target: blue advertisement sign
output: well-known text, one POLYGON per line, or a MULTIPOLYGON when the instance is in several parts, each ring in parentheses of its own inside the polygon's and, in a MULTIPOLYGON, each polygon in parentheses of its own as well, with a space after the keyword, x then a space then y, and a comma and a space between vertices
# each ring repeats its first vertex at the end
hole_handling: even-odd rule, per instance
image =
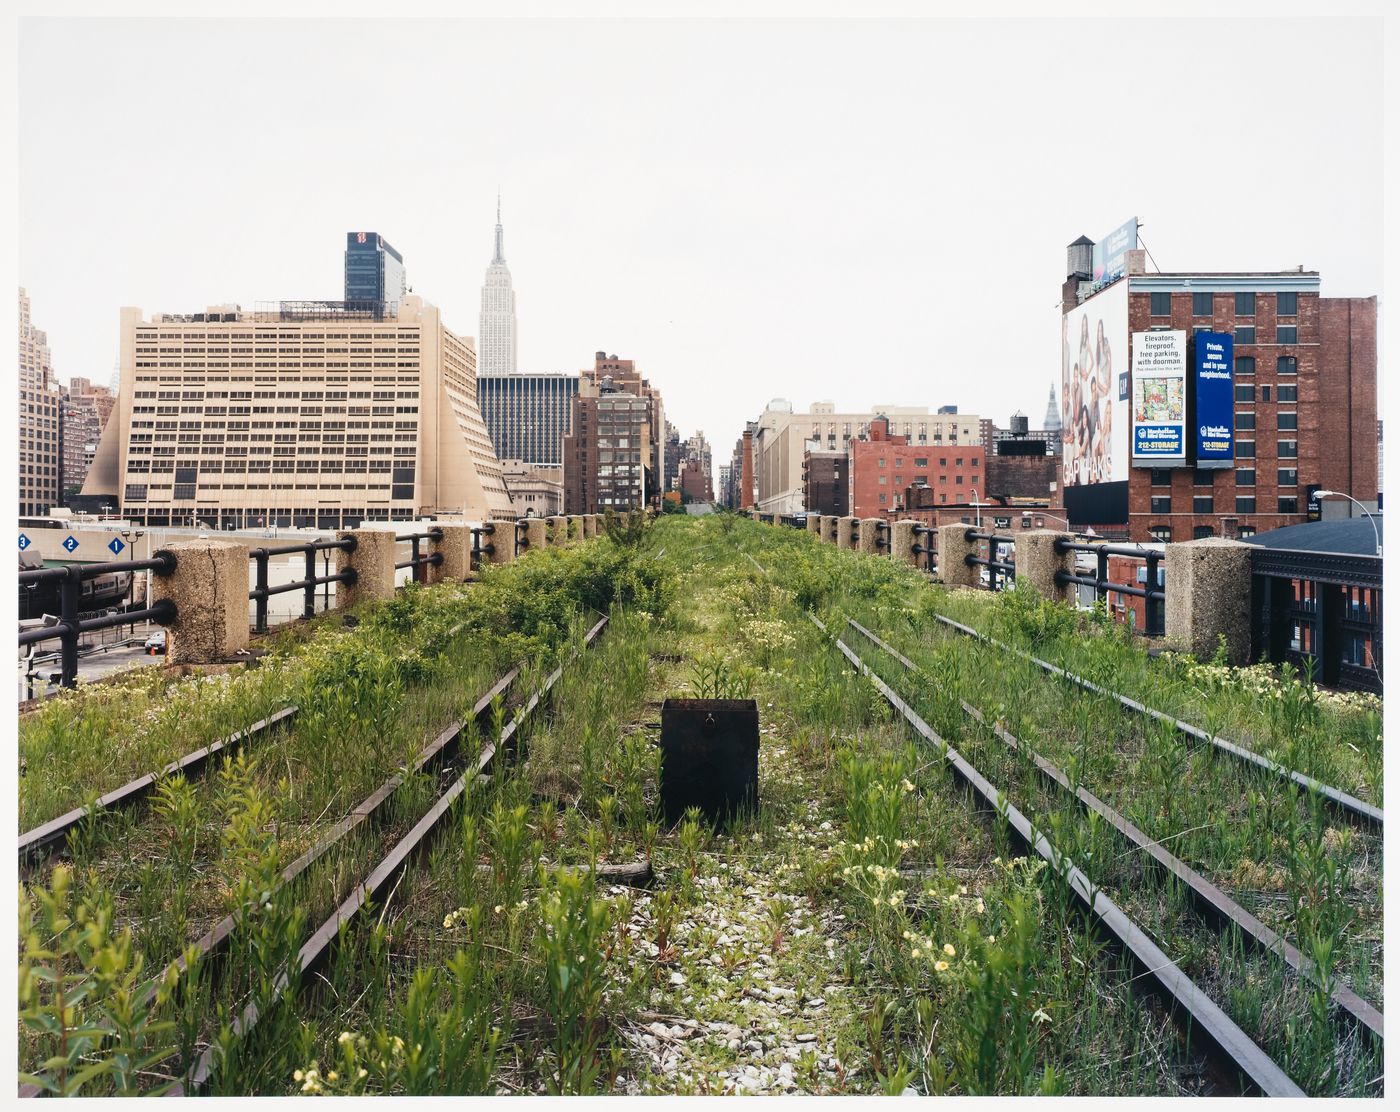
POLYGON ((1195 413, 1197 466, 1204 468, 1232 467, 1234 458, 1233 335, 1226 333, 1200 332, 1195 335, 1194 367, 1196 404, 1195 413))
POLYGON ((1092 258, 1094 288, 1098 288, 1122 277, 1125 267, 1127 251, 1136 249, 1138 244, 1137 236, 1138 224, 1135 217, 1109 233, 1093 247, 1092 258))

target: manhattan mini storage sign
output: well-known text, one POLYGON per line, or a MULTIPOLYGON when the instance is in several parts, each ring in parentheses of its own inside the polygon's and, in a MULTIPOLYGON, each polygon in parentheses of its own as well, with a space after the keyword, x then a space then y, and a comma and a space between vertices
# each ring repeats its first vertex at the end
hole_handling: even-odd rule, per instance
POLYGON ((1195 449, 1197 467, 1202 468, 1224 468, 1233 466, 1233 407, 1233 335, 1202 331, 1194 335, 1195 413, 1196 436, 1195 449))
POLYGON ((1186 333, 1182 331, 1153 331, 1132 333, 1132 453, 1134 466, 1161 467, 1181 466, 1186 463, 1185 398, 1187 353, 1186 333))

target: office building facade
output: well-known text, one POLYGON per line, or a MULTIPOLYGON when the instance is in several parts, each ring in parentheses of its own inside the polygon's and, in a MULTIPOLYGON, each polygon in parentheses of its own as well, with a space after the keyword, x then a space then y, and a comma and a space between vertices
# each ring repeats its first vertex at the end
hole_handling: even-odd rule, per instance
POLYGON ((514 375, 481 375, 477 378, 482 416, 499 458, 520 460, 536 467, 562 467, 563 440, 571 430, 573 403, 579 392, 579 376, 562 374, 518 374, 514 375))
POLYGON ((28 292, 22 286, 18 291, 19 328, 18 335, 18 418, 19 516, 44 515, 61 503, 62 461, 61 430, 61 395, 54 377, 50 353, 45 332, 32 326, 28 292))
POLYGON ((500 467, 478 408, 474 349, 442 324, 440 311, 417 295, 405 295, 391 317, 364 303, 282 302, 276 309, 245 312, 235 306, 216 306, 201 314, 143 316, 139 308, 121 310, 120 388, 83 491, 84 496, 115 495, 123 515, 139 524, 242 528, 281 525, 340 530, 368 521, 405 521, 428 515, 461 515, 476 521, 514 516, 500 467))
POLYGON ((390 314, 407 293, 406 273, 401 255, 379 234, 371 232, 349 232, 344 260, 344 301, 365 307, 378 305, 381 313, 390 314))
POLYGON ((94 459, 101 435, 117 399, 109 388, 95 385, 85 378, 75 377, 63 391, 61 404, 63 459, 62 493, 64 505, 68 504, 71 495, 79 493, 94 459))

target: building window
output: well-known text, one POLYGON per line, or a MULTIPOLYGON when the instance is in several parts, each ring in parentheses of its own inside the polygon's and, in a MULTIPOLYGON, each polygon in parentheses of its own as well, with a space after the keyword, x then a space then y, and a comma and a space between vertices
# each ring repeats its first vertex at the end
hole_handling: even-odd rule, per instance
POLYGON ((1237 458, 1245 458, 1247 459, 1255 457, 1255 442, 1240 440, 1236 442, 1236 454, 1237 458))
POLYGON ((1256 535, 1256 529, 1252 526, 1240 526, 1237 533, 1238 539, 1244 539, 1252 537, 1256 535))
POLYGON ((960 474, 955 477, 955 485, 962 485, 964 481, 964 477, 960 474))
POLYGON ((1297 486, 1297 472, 1296 468, 1278 468, 1278 486, 1297 486))
POLYGON ((879 496, 879 504, 885 504, 887 499, 887 495, 882 492, 879 496))
POLYGON ((1297 344, 1297 325, 1278 325, 1276 332, 1276 342, 1280 344, 1297 344))
POLYGON ((1213 487, 1216 471, 1213 469, 1198 469, 1193 469, 1193 485, 1200 487, 1213 487))
POLYGON ((1255 401, 1255 386, 1251 383, 1235 384, 1234 396, 1235 402, 1245 402, 1247 403, 1255 401))
POLYGON ((1149 527, 1149 536, 1154 542, 1163 543, 1168 543, 1171 541, 1172 531, 1170 526, 1158 525, 1149 527))
POLYGON ((1276 390, 1276 400, 1279 402, 1295 402, 1298 400, 1297 385, 1279 385, 1276 390))
POLYGON ((1249 431, 1255 429, 1255 413, 1237 413, 1235 416, 1235 426, 1237 430, 1242 430, 1249 431))
POLYGON ((1279 356, 1277 362, 1277 373, 1281 375, 1297 375, 1297 356, 1279 356))
POLYGON ((1193 497, 1193 512, 1197 514, 1210 514, 1214 512, 1213 501, 1214 503, 1213 495, 1197 495, 1193 497))
POLYGON ((914 467, 928 467, 928 457, 916 457, 914 460, 914 467))
POLYGON ((1151 471, 1151 485, 1155 487, 1160 486, 1170 487, 1172 477, 1172 473, 1171 469, 1161 468, 1153 468, 1151 471))
POLYGON ((1237 291, 1235 295, 1235 312, 1237 316, 1253 316, 1255 312, 1255 292, 1237 291))
POLYGON ((1270 402, 1270 392, 1271 388, 1269 384, 1264 384, 1261 388, 1261 400, 1264 402, 1270 402))
POLYGON ((1214 536, 1214 527, 1206 525, 1204 526, 1196 526, 1193 530, 1193 539, 1204 539, 1214 536))
POLYGON ((1151 497, 1151 512, 1155 514, 1166 514, 1171 512, 1171 499, 1169 495, 1167 496, 1155 496, 1151 497))
POLYGON ((1235 360, 1235 371, 1236 375, 1255 375, 1255 357, 1251 356, 1237 356, 1235 360))
POLYGON ((1298 444, 1296 440, 1280 440, 1278 443, 1278 454, 1279 458, 1291 458, 1296 459, 1298 455, 1298 444))
POLYGON ((1254 468, 1241 468, 1236 471, 1236 487, 1251 487, 1255 486, 1256 480, 1256 473, 1254 468))
POLYGON ((1245 326, 1237 326, 1234 333, 1235 343, 1239 345, 1252 344, 1256 342, 1254 325, 1249 325, 1245 326))
POLYGON ((1193 292, 1193 316, 1211 316, 1213 309, 1213 294, 1208 292, 1193 292))
POLYGON ((1237 496, 1235 500, 1235 511, 1239 514, 1251 514, 1255 512, 1256 508, 1256 498, 1252 495, 1247 496, 1237 496))
POLYGON ((1167 292, 1151 292, 1150 297, 1150 307, 1151 315, 1155 317, 1169 317, 1171 312, 1171 294, 1167 292))
POLYGON ((1292 496, 1284 497, 1282 496, 1278 498, 1278 512, 1281 514, 1295 514, 1299 511, 1297 510, 1298 500, 1296 496, 1292 496))
POLYGON ((886 467, 886 459, 882 457, 878 459, 878 466, 882 468, 886 467))
POLYGON ((1280 292, 1277 296, 1277 315, 1282 316, 1297 316, 1297 292, 1280 292))
POLYGON ((1279 413, 1277 418, 1279 431, 1296 431, 1298 427, 1297 421, 1298 417, 1297 412, 1291 412, 1287 413, 1279 413))

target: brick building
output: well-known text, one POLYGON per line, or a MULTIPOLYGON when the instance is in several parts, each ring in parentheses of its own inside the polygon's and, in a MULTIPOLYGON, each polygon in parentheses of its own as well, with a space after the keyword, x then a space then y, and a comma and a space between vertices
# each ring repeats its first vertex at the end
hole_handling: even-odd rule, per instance
POLYGON ((1065 432, 1064 500, 1075 526, 1093 525, 1099 533, 1138 540, 1180 541, 1205 536, 1243 537, 1307 520, 1309 496, 1316 489, 1342 490, 1365 503, 1377 498, 1377 443, 1374 435, 1377 403, 1376 298, 1323 298, 1317 271, 1179 272, 1146 274, 1144 251, 1128 249, 1122 278, 1095 289, 1077 251, 1083 241, 1070 247, 1070 273, 1061 294, 1066 321, 1065 388, 1061 398, 1065 432), (1233 460, 1216 469, 1197 468, 1190 453, 1195 431, 1191 401, 1191 368, 1187 367, 1186 462, 1161 467, 1133 466, 1128 458, 1126 426, 1131 416, 1125 389, 1134 335, 1157 331, 1225 333, 1233 338, 1233 460), (1099 324, 1099 359, 1116 350, 1112 368, 1120 409, 1111 415, 1112 395, 1102 410, 1101 423, 1125 424, 1113 453, 1112 480, 1076 485, 1071 472, 1078 390, 1072 391, 1068 376, 1077 337, 1080 352, 1096 358, 1081 337, 1076 311, 1102 301, 1106 306, 1097 318, 1111 323, 1126 302, 1122 333, 1099 324))
POLYGON ((568 514, 600 513, 607 509, 659 508, 665 480, 665 420, 660 392, 636 370, 635 362, 599 351, 593 367, 581 370, 578 394, 573 401, 572 431, 563 439, 564 511, 568 514))
POLYGON ((850 445, 851 514, 858 517, 874 517, 904 508, 907 486, 922 482, 929 487, 938 506, 970 503, 983 496, 985 451, 974 442, 958 446, 930 445, 910 445, 908 436, 890 434, 888 418, 881 415, 871 420, 867 439, 852 441, 850 445))
POLYGON ((809 449, 803 456, 804 507, 807 512, 831 516, 849 516, 849 485, 850 477, 849 458, 846 451, 825 451, 809 449))

